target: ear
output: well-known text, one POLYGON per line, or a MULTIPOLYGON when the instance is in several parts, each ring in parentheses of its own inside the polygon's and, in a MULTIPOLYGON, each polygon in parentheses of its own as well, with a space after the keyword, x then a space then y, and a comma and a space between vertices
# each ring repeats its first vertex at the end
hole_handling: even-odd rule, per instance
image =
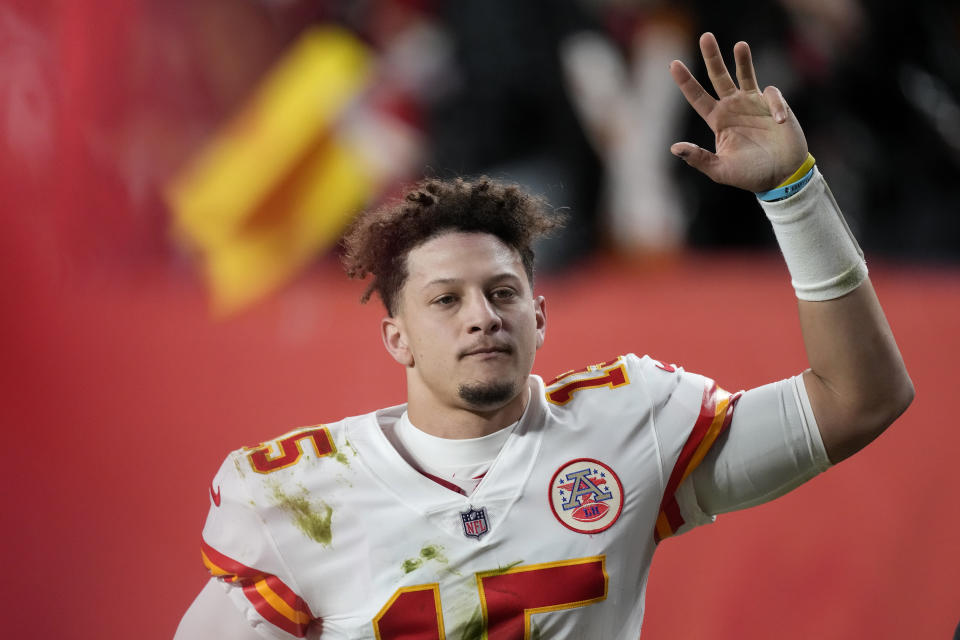
POLYGON ((396 362, 406 367, 412 367, 414 363, 413 355, 409 348, 402 322, 399 318, 386 316, 381 321, 381 333, 383 342, 386 349, 396 362))
POLYGON ((533 301, 535 308, 536 325, 537 335, 536 348, 539 349, 543 346, 545 338, 546 317, 545 298, 542 296, 537 296, 533 301))

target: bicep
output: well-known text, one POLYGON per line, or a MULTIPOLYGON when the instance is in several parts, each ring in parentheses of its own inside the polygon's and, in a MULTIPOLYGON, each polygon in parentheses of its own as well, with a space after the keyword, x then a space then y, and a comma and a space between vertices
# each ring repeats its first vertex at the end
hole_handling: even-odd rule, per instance
POLYGON ((748 390, 738 401, 729 430, 721 436, 689 479, 693 483, 697 501, 705 513, 713 515, 757 505, 781 496, 830 466, 810 405, 802 377, 796 377, 748 390))
POLYGON ((193 602, 183 617, 177 629, 174 640, 208 640, 220 638, 235 640, 263 640, 246 619, 244 613, 235 606, 221 584, 215 579, 211 579, 193 602))

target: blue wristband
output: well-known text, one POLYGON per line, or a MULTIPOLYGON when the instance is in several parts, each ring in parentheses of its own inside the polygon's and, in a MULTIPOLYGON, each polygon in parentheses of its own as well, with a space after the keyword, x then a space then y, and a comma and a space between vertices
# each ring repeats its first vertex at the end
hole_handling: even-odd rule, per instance
POLYGON ((802 189, 812 178, 814 169, 812 167, 804 176, 795 182, 789 184, 769 191, 756 193, 756 197, 760 200, 767 202, 773 202, 785 199, 793 195, 802 189))

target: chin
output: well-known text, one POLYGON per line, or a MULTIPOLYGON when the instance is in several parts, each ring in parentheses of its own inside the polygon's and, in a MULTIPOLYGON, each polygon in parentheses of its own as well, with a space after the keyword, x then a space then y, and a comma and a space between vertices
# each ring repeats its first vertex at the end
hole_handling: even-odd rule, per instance
POLYGON ((513 382, 500 380, 488 382, 474 382, 461 384, 458 389, 458 396, 472 407, 493 409, 501 407, 507 404, 517 396, 519 392, 518 385, 513 382))

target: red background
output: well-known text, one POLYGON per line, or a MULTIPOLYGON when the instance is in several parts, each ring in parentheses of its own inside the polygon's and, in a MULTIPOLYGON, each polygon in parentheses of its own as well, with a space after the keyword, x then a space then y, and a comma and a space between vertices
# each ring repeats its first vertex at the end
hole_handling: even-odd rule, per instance
MULTIPOLYGON (((206 577, 197 552, 212 475, 227 450, 273 437, 293 426, 333 420, 403 400, 402 371, 388 358, 377 337, 380 309, 356 303, 361 287, 342 278, 334 262, 326 262, 262 306, 229 321, 209 321, 201 289, 189 277, 159 269, 72 278, 51 290, 23 283, 3 317, 6 380, 3 385, 7 480, 4 516, 9 555, 2 596, 7 637, 167 638, 206 577)), ((775 503, 720 518, 717 524, 664 543, 654 565, 648 599, 647 638, 852 638, 948 638, 960 615, 956 579, 960 558, 957 482, 952 459, 960 442, 953 416, 952 365, 959 345, 956 331, 960 300, 960 272, 876 264, 872 273, 918 390, 915 403, 892 429, 860 454, 775 503)), ((745 388, 790 375, 805 366, 792 294, 777 256, 691 256, 659 270, 636 270, 600 260, 539 284, 548 301, 548 338, 535 370, 546 376, 629 351, 644 352, 715 377, 729 389, 745 388)))

